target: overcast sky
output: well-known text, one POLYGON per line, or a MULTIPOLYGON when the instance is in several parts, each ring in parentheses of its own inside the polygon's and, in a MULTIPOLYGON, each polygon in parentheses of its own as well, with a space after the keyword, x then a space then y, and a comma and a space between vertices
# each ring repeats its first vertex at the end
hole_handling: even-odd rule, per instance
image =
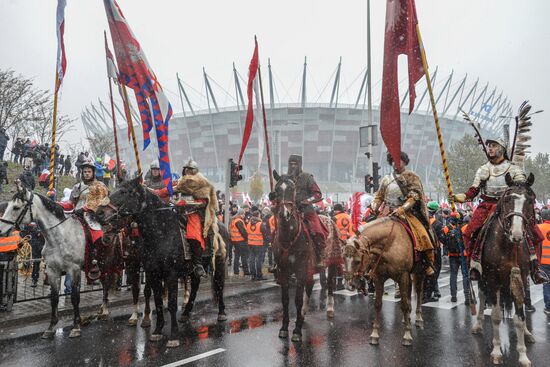
MULTIPOLYGON (((225 89, 232 93, 232 61, 244 78, 252 51, 254 33, 259 37, 261 62, 265 65, 270 56, 276 77, 277 89, 282 102, 298 101, 300 76, 304 56, 308 57, 309 77, 308 98, 315 101, 335 69, 340 55, 343 60, 343 77, 341 90, 349 88, 344 99, 354 101, 359 81, 354 82, 366 65, 366 0, 286 0, 270 1, 236 0, 231 1, 131 0, 117 0, 177 113, 182 109, 177 96, 176 73, 193 88, 203 89, 202 68, 220 85, 218 99, 221 106, 235 104, 220 89, 225 89)), ((437 65, 445 73, 455 72, 454 84, 466 74, 497 87, 512 99, 515 111, 523 99, 529 99, 535 108, 547 110, 535 118, 533 151, 550 152, 547 142, 550 135, 550 27, 550 0, 518 0, 416 0, 417 12, 431 70, 437 65)), ((107 24, 102 0, 67 0, 65 35, 68 66, 59 107, 61 112, 78 119, 82 108, 99 97, 107 101, 107 86, 102 33, 107 24)), ((11 68, 27 77, 32 77, 40 88, 53 89, 56 47, 55 24, 56 0, 0 0, 0 33, 2 37, 1 69, 11 68)), ((385 0, 372 0, 372 57, 374 82, 381 80, 385 0)), ((77 121, 78 134, 72 136, 77 139, 84 135, 82 125, 77 121)))

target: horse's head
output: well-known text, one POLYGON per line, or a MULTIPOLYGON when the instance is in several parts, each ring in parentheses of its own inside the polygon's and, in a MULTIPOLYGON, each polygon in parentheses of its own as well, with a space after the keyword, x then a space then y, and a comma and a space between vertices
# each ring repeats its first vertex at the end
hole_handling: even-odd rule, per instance
POLYGON ((34 196, 32 192, 23 187, 19 181, 16 182, 17 191, 9 202, 8 200, 3 216, 0 220, 0 236, 6 235, 13 229, 19 229, 22 224, 28 224, 33 221, 32 206, 34 196))
POLYGON ((141 176, 138 177, 120 184, 114 192, 110 194, 108 198, 105 198, 96 211, 96 216, 101 223, 113 222, 137 213, 141 212, 146 204, 146 196, 145 189, 141 183, 141 176))
POLYGON ((344 274, 345 284, 346 288, 350 290, 354 290, 360 287, 360 283, 362 279, 361 267, 363 258, 363 253, 361 250, 361 245, 359 239, 356 237, 352 237, 346 241, 346 244, 343 249, 344 265, 344 274))
POLYGON ((271 197, 272 201, 275 201, 277 204, 276 210, 279 217, 281 219, 288 222, 293 216, 296 210, 295 204, 295 200, 296 186, 291 176, 285 175, 280 176, 275 170, 274 173, 274 177, 277 181, 275 186, 273 195, 271 197))
POLYGON ((503 226, 506 231, 507 237, 511 242, 518 243, 524 240, 526 227, 530 221, 534 219, 534 206, 536 196, 531 187, 534 182, 534 175, 531 173, 526 180, 516 181, 507 173, 505 177, 508 188, 503 194, 499 202, 499 213, 502 219, 503 226))

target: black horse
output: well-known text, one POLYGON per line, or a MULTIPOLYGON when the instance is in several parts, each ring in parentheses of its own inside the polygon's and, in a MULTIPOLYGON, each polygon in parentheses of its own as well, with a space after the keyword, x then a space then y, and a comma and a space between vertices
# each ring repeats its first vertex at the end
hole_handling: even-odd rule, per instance
POLYGON ((309 244, 304 221, 297 209, 295 202, 295 195, 296 187, 294 181, 287 175, 280 176, 275 174, 276 184, 273 198, 276 204, 274 210, 276 221, 276 231, 272 248, 277 267, 276 278, 281 290, 283 309, 283 317, 282 326, 279 332, 279 338, 288 338, 289 314, 289 288, 290 278, 293 273, 296 278, 295 306, 297 311, 296 322, 291 341, 302 342, 302 329, 304 318, 302 310, 304 303, 304 290, 307 284, 312 284, 314 267, 313 261, 314 257, 313 248, 309 244))
POLYGON ((168 206, 157 196, 141 185, 141 176, 133 180, 125 182, 110 195, 108 204, 98 209, 97 214, 102 222, 111 224, 124 221, 129 217, 138 224, 143 240, 148 245, 143 248, 142 257, 143 266, 152 287, 157 316, 155 329, 150 337, 150 341, 160 341, 162 337, 162 330, 164 326, 163 303, 163 282, 168 292, 168 308, 171 318, 171 330, 167 347, 179 347, 178 330, 178 324, 176 319, 178 278, 190 273, 192 269, 190 263, 184 261, 184 237, 181 230, 178 215, 174 208, 168 206))

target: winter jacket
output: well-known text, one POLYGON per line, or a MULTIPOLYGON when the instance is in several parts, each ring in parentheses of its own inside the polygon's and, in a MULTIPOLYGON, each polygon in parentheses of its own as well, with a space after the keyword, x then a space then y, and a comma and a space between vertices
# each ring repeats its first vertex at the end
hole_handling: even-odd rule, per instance
POLYGON ((34 190, 35 186, 35 179, 31 171, 27 170, 18 176, 18 177, 22 184, 26 189, 34 190))

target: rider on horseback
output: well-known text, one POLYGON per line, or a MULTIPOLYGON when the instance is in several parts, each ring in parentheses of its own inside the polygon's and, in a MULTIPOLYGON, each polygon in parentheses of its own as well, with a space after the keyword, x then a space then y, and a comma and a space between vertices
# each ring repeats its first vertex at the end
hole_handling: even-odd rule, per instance
POLYGON ((389 209, 390 215, 394 215, 406 220, 415 238, 416 246, 415 250, 423 256, 423 261, 427 264, 426 271, 427 275, 434 275, 434 244, 435 240, 431 231, 427 208, 424 199, 424 191, 419 177, 413 172, 405 168, 409 161, 407 153, 401 152, 401 163, 400 168, 398 171, 389 152, 387 156, 388 163, 394 167, 394 172, 390 175, 384 176, 380 183, 380 188, 376 194, 372 204, 372 207, 375 212, 379 212, 383 203, 389 209))
MULTIPOLYGON (((473 200, 479 193, 482 201, 474 212, 469 224, 463 235, 471 258, 470 265, 470 280, 479 280, 481 273, 481 246, 476 237, 488 218, 493 212, 499 199, 507 187, 505 177, 508 172, 514 181, 525 181, 526 177, 524 170, 519 166, 509 160, 504 139, 500 138, 486 139, 487 157, 489 161, 477 170, 472 186, 465 193, 453 195, 450 200, 461 203, 473 200)), ((547 276, 540 270, 535 248, 539 249, 544 238, 533 221, 527 227, 531 240, 527 241, 531 258, 531 275, 535 284, 540 284, 549 281, 547 276)))
POLYGON ((89 244, 88 255, 88 259, 86 259, 90 265, 87 276, 91 280, 97 280, 101 275, 98 262, 98 248, 102 243, 103 232, 100 225, 95 217, 95 213, 101 201, 110 194, 108 189, 103 182, 96 180, 95 172, 96 168, 94 163, 91 159, 87 159, 80 167, 82 174, 82 181, 74 185, 68 202, 61 202, 60 204, 66 211, 75 210, 75 214, 81 215, 87 223, 90 230, 90 234, 91 240, 89 244))
MULTIPOLYGON (((217 248, 218 244, 211 243, 219 239, 216 213, 218 210, 218 202, 214 188, 207 179, 199 171, 197 163, 190 159, 184 166, 182 172, 182 177, 178 180, 177 184, 174 188, 174 192, 182 194, 181 200, 176 203, 181 214, 185 217, 186 227, 186 237, 191 249, 191 256, 194 267, 195 276, 201 277, 206 275, 202 261, 203 252, 205 251, 207 242, 209 239, 213 248, 217 248)), ((161 198, 169 196, 167 188, 155 191, 161 198)))
POLYGON ((318 266, 322 266, 322 252, 325 246, 326 239, 328 235, 328 231, 321 222, 319 217, 314 208, 313 204, 322 200, 322 193, 312 174, 302 171, 302 156, 298 155, 290 155, 288 162, 288 175, 292 178, 296 185, 295 202, 297 209, 302 214, 311 239, 312 240, 318 266))

